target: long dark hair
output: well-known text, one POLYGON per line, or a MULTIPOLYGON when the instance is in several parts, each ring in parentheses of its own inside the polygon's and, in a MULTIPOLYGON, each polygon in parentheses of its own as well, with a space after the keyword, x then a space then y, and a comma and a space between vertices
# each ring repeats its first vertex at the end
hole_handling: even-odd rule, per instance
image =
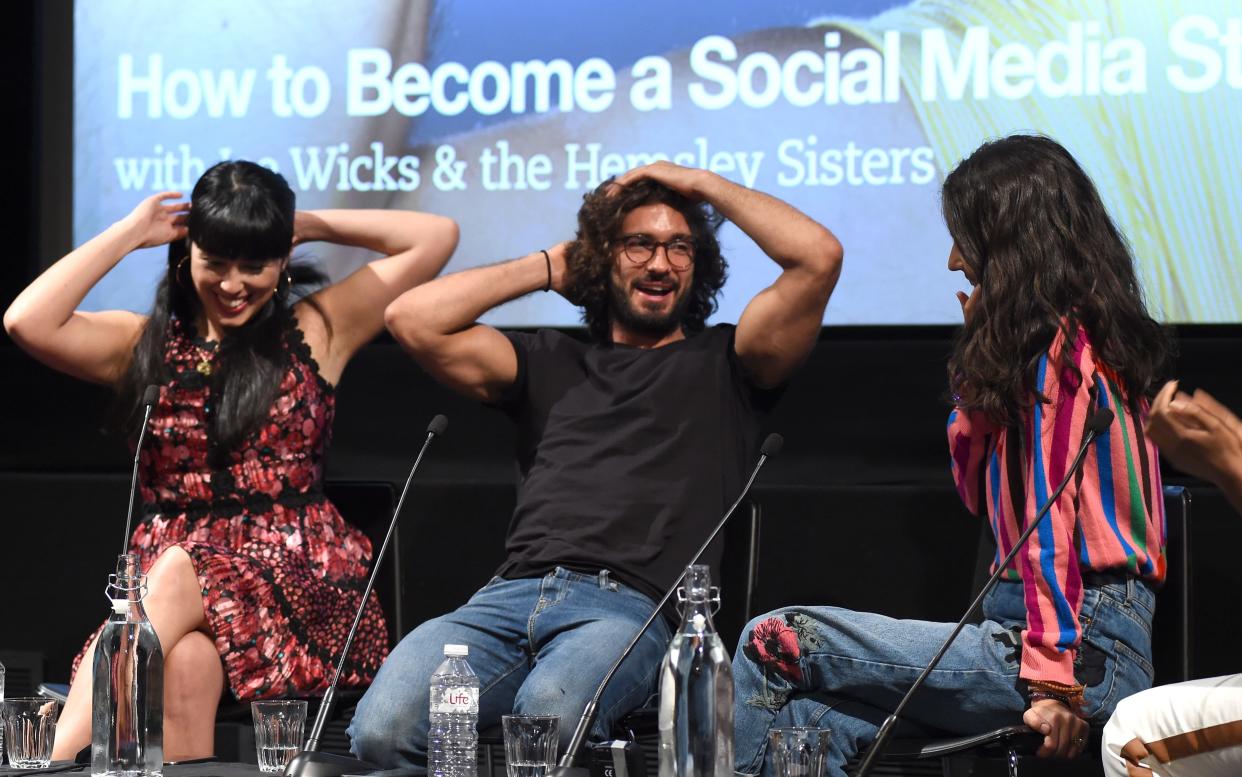
POLYGON ((942 191, 942 207, 949 233, 981 286, 972 318, 959 332, 948 366, 951 383, 964 408, 982 411, 995 422, 1011 424, 1036 401, 1047 401, 1037 382, 1038 363, 1060 330, 1067 341, 1058 366, 1077 374, 1069 348, 1080 326, 1085 330, 1098 360, 1119 378, 1125 400, 1131 404, 1153 391, 1173 351, 1167 332, 1148 314, 1129 247, 1106 210, 1094 184, 1070 154, 1051 138, 1035 135, 1015 135, 986 143, 966 158, 946 177, 942 191))
POLYGON ((702 331, 707 318, 716 310, 718 294, 727 277, 727 264, 721 253, 716 234, 724 218, 704 203, 696 202, 653 180, 644 178, 624 187, 618 187, 610 180, 586 195, 579 211, 576 238, 568 247, 566 257, 568 279, 566 297, 583 308, 582 317, 592 337, 599 342, 609 342, 611 338, 611 300, 610 287, 613 262, 612 248, 625 218, 632 210, 645 205, 664 204, 681 213, 689 226, 695 249, 693 279, 680 325, 687 334, 702 331))
MULTIPOLYGON (((191 280, 188 259, 190 242, 215 257, 279 262, 291 253, 296 197, 282 175, 248 161, 227 161, 214 165, 201 176, 192 192, 186 240, 169 243, 166 273, 158 285, 153 307, 138 341, 131 364, 118 385, 119 405, 130 422, 141 418, 141 397, 146 384, 165 384, 173 378, 164 360, 170 320, 175 317, 191 335, 203 307, 191 280)), ((266 419, 287 367, 282 340, 290 315, 290 300, 306 288, 323 284, 325 277, 311 266, 290 265, 270 300, 251 319, 222 338, 214 368, 209 378, 216 411, 209 415, 208 434, 213 443, 212 466, 222 465, 224 455, 266 419)))

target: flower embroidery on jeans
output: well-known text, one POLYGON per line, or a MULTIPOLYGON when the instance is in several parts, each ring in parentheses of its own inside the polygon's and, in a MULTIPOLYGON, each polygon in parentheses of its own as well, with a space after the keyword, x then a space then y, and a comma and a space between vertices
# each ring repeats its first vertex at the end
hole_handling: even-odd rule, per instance
POLYGON ((820 648, 824 642, 820 634, 815 628, 815 622, 805 614, 799 613, 786 613, 785 618, 786 623, 795 632, 800 650, 805 653, 820 648))
POLYGON ((754 626, 743 649, 744 656, 766 669, 772 669, 794 683, 800 683, 803 677, 799 662, 801 651, 798 632, 787 621, 792 617, 788 615, 784 618, 778 617, 769 618, 754 626))

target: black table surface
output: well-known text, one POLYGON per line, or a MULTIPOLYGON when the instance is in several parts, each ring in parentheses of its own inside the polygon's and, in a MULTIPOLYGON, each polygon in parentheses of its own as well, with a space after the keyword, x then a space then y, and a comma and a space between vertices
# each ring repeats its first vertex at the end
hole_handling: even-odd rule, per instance
MULTIPOLYGON (((163 770, 164 777, 259 777, 263 774, 255 764, 236 763, 212 761, 166 764, 163 770)), ((0 767, 0 777, 34 777, 38 775, 49 775, 60 774, 73 776, 90 774, 90 764, 80 764, 64 761, 52 763, 49 767, 41 769, 16 769, 6 766, 0 767)))

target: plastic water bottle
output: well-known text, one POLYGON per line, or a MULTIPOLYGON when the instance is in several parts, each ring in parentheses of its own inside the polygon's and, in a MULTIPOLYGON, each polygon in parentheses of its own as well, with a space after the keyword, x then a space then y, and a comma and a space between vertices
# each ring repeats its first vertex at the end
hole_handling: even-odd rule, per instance
MULTIPOLYGON (((0 663, 0 702, 4 701, 5 675, 5 668, 2 662, 0 663)), ((0 723, 0 764, 4 763, 3 757, 4 755, 4 726, 0 723)))
POLYGON ((430 687, 430 722, 428 734, 428 777, 475 777, 477 770, 478 718, 480 683, 467 661, 468 646, 448 644, 444 646, 445 659, 432 676, 430 687))
POLYGON ((163 763, 162 733, 163 711, 163 657, 158 638, 142 606, 147 584, 134 554, 119 555, 116 574, 110 577, 108 595, 112 603, 112 613, 99 635, 93 662, 91 775, 114 775, 125 777, 161 776, 163 763))
POLYGON ((719 591, 711 585, 709 568, 704 564, 687 567, 683 587, 679 589, 679 600, 682 604, 682 620, 661 666, 658 715, 659 743, 659 777, 733 777, 733 687, 730 658, 712 620, 713 608, 719 605, 719 591))

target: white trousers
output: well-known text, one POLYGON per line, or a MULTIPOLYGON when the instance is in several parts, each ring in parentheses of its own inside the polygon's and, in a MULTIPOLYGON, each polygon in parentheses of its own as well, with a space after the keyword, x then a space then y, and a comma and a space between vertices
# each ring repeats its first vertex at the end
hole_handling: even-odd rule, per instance
POLYGON ((1121 700, 1104 730, 1102 754, 1105 773, 1111 777, 1209 777, 1242 775, 1242 673, 1152 688, 1121 700))

